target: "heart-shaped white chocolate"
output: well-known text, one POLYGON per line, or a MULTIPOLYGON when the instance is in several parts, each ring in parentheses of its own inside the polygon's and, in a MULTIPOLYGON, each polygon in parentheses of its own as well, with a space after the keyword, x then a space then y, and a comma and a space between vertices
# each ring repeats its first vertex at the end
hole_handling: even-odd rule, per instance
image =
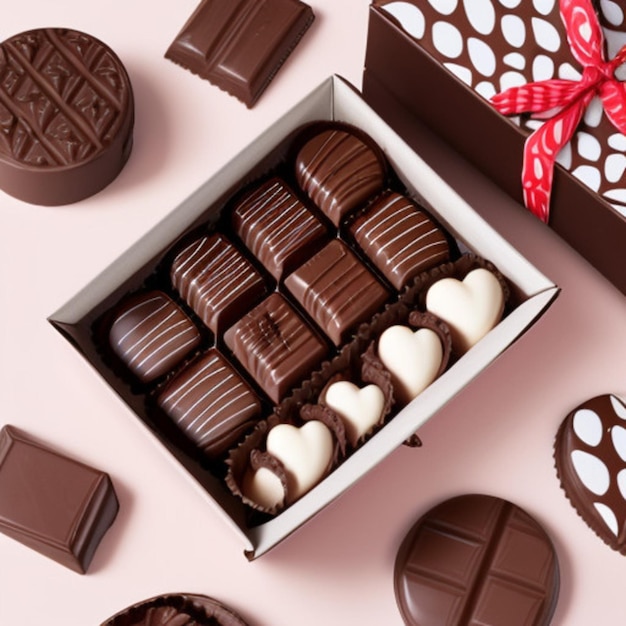
POLYGON ((284 500, 285 496, 283 485, 279 477, 268 468, 262 467, 254 471, 250 470, 244 475, 242 490, 243 495, 253 502, 265 509, 270 510, 282 504, 284 500))
POLYGON ((313 420, 298 428, 288 424, 280 424, 272 428, 267 435, 266 444, 267 451, 282 462, 286 470, 288 481, 288 501, 292 502, 302 496, 321 480, 330 467, 333 455, 333 437, 328 427, 323 423, 317 420, 313 420))
POLYGON ((338 381, 328 386, 324 396, 324 402, 330 408, 341 418, 344 424, 348 440, 354 448, 360 437, 367 433, 380 419, 384 409, 385 399, 383 392, 377 385, 371 384, 361 388, 349 381, 338 381))
POLYGON ((426 297, 426 308, 449 325, 454 349, 460 353, 466 352, 500 321, 504 306, 504 294, 500 282, 494 274, 487 269, 479 268, 468 273, 463 281, 453 278, 444 278, 434 283, 428 290, 426 297))
POLYGON ((401 325, 395 325, 386 329, 381 335, 378 342, 378 355, 386 369, 390 372, 396 395, 402 403, 408 403, 429 385, 436 377, 439 371, 443 357, 443 348, 441 340, 435 331, 427 328, 422 328, 414 332, 411 328, 401 325))

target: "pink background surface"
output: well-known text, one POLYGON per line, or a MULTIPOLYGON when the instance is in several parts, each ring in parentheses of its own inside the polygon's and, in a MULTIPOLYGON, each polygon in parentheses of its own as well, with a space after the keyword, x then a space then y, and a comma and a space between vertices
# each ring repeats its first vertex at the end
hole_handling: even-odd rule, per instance
MULTIPOLYGON (((475 201, 491 222, 563 290, 553 307, 530 331, 420 431, 424 446, 419 451, 402 447, 286 541, 252 564, 244 558, 240 542, 212 507, 206 505, 183 472, 176 472, 128 409, 45 319, 234 155, 328 75, 336 72, 360 87, 366 37, 368 0, 314 0, 315 24, 253 110, 163 58, 165 50, 196 5, 196 0, 165 2, 111 0, 97 4, 75 0, 22 0, 2 17, 2 38, 38 26, 68 26, 93 34, 112 46, 128 68, 136 96, 135 146, 129 162, 117 180, 98 195, 69 207, 45 208, 31 206, 0 193, 0 342, 1 424, 14 423, 72 456, 110 473, 122 504, 119 516, 101 544, 87 575, 81 577, 0 534, 0 624, 94 626, 129 604, 157 594, 184 591, 208 594, 227 603, 255 626, 303 626, 323 624, 401 625, 393 593, 393 562, 400 541, 418 516, 445 498, 468 492, 489 493, 512 500, 537 518, 553 538, 561 565, 561 594, 553 624, 562 626, 626 624, 623 596, 626 559, 603 544, 578 517, 560 489, 552 461, 553 437, 562 418, 579 403, 597 394, 611 392, 626 397, 626 301, 558 238, 491 188, 475 201)), ((462 191, 475 174, 424 139, 437 167, 462 191)))

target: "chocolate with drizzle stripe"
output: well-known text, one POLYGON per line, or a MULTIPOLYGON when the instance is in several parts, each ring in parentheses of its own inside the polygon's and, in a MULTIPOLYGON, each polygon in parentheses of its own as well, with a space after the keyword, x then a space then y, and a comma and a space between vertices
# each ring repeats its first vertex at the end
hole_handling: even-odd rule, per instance
POLYGON ((368 321, 382 306, 389 297, 389 293, 343 242, 337 239, 332 241, 309 260, 286 278, 285 285, 309 314, 337 346, 348 338, 348 333, 360 322, 368 321))
POLYGON ((332 222, 335 226, 339 225, 344 216, 382 190, 385 174, 384 166, 377 154, 371 147, 355 135, 342 129, 331 129, 320 132, 310 139, 300 150, 296 158, 295 169, 296 178, 300 187, 332 222))

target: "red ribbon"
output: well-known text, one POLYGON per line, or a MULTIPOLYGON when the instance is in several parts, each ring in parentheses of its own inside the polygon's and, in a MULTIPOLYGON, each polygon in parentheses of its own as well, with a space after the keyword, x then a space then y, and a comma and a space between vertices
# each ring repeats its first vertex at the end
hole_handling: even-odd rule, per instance
POLYGON ((568 42, 573 55, 584 68, 580 81, 560 79, 545 80, 511 88, 493 96, 492 103, 499 112, 506 115, 524 113, 530 113, 537 118, 545 118, 537 114, 543 113, 551 117, 544 124, 530 135, 525 142, 522 180, 525 205, 544 222, 548 222, 550 198, 555 160, 559 152, 571 139, 587 107, 595 95, 600 96, 607 117, 621 133, 626 134, 626 86, 613 76, 615 71, 626 59, 625 45, 611 61, 605 61, 604 35, 590 0, 560 0, 560 11, 566 30, 568 42))

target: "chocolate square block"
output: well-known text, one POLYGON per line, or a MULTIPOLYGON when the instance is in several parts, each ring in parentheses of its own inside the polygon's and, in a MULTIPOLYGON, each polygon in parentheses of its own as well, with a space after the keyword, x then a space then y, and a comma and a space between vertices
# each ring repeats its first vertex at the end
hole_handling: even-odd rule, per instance
POLYGON ((279 280, 289 271, 301 263, 321 246, 326 236, 326 229, 321 223, 303 204, 282 179, 275 177, 256 187, 237 202, 232 213, 232 224, 235 231, 247 247, 275 279, 279 280))
POLYGON ((253 106, 314 20, 314 15, 310 6, 297 0, 204 0, 196 9, 168 49, 165 56, 241 100, 249 107, 253 106))
POLYGON ((450 254, 449 245, 445 234, 420 207, 407 197, 395 192, 388 192, 377 200, 349 226, 349 231, 364 253, 398 291, 422 271, 449 260, 450 254))
POLYGON ((109 343, 111 348, 129 370, 142 382, 149 383, 169 372, 200 343, 200 333, 191 320, 171 298, 161 291, 155 290, 136 294, 123 301, 116 313, 109 331, 109 343))
POLYGON ((265 294, 266 287, 262 276, 225 236, 219 233, 214 233, 200 238, 194 241, 177 254, 170 268, 170 276, 172 284, 186 302, 211 330, 216 334, 228 326, 247 311, 257 301, 265 294))
POLYGON ((376 311, 380 310, 389 297, 389 293, 383 286, 341 240, 333 240, 309 260, 286 278, 285 285, 334 343, 338 345, 347 339, 349 333, 360 322, 368 321, 376 311))
POLYGON ((281 294, 273 293, 227 331, 224 336, 225 343, 239 361, 267 394, 273 402, 278 403, 285 397, 289 390, 305 379, 324 358, 328 352, 327 347, 291 306, 281 294))
POLYGON ((248 430, 253 426, 260 417, 261 407, 258 397, 231 365, 216 349, 210 349, 207 353, 180 372, 158 394, 157 403, 193 443, 197 445, 209 458, 218 458, 248 430))
POLYGON ((115 519, 119 506, 111 480, 107 474, 61 454, 35 441, 13 426, 7 425, 0 430, 0 532, 79 573, 85 573, 102 538, 115 519))

